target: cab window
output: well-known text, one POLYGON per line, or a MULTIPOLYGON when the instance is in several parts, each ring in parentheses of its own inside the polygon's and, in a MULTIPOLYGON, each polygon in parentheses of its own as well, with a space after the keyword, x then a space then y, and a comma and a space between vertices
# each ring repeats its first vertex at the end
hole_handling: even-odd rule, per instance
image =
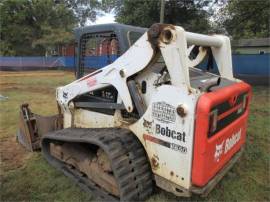
POLYGON ((127 36, 129 44, 129 46, 131 46, 141 37, 143 33, 131 31, 128 31, 127 36))

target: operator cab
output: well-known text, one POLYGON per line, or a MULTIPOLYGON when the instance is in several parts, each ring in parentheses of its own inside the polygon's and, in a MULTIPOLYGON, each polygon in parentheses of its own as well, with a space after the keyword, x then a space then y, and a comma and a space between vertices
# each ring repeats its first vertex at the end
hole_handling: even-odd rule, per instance
POLYGON ((76 59, 76 66, 75 70, 76 78, 78 79, 87 74, 93 71, 104 67, 110 64, 116 60, 120 56, 135 42, 148 30, 145 28, 138 27, 114 23, 110 24, 106 24, 89 26, 75 29, 76 59))

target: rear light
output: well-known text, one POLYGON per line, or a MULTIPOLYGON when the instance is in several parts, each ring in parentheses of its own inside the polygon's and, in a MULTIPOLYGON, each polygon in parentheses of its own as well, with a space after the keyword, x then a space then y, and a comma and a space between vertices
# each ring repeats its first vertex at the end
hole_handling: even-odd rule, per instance
POLYGON ((210 113, 209 122, 209 133, 213 133, 216 129, 217 128, 218 114, 218 110, 216 109, 214 110, 210 113))
POLYGON ((244 112, 247 107, 248 101, 248 95, 246 94, 244 95, 243 96, 243 101, 241 106, 238 110, 237 112, 238 114, 244 112))
POLYGON ((245 94, 243 98, 243 105, 244 109, 246 109, 248 104, 248 98, 249 98, 247 94, 245 94))
POLYGON ((217 105, 213 108, 212 109, 209 114, 209 120, 208 135, 209 139, 211 137, 224 128, 229 125, 243 114, 244 114, 248 106, 249 96, 247 93, 242 93, 237 96, 233 96, 229 99, 217 105))

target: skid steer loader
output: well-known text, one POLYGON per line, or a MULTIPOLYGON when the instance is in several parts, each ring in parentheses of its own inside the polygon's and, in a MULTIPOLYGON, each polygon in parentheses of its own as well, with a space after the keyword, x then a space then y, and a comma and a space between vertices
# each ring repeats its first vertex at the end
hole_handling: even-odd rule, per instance
POLYGON ((246 137, 247 120, 251 95, 251 89, 249 85, 233 77, 230 41, 228 37, 219 35, 203 35, 185 31, 182 27, 165 24, 154 24, 148 30, 142 29, 137 29, 137 39, 133 37, 135 43, 128 49, 122 48, 123 44, 128 44, 128 37, 119 39, 120 34, 129 35, 133 30, 125 31, 121 29, 100 31, 97 27, 92 27, 95 31, 90 34, 85 30, 79 30, 78 38, 76 80, 68 85, 56 88, 56 97, 59 113, 50 117, 36 116, 25 104, 21 108, 21 125, 18 135, 18 139, 31 150, 41 149, 44 156, 51 165, 60 170, 70 177, 84 189, 107 201, 141 201, 150 196, 155 185, 178 196, 188 197, 194 194, 205 196, 209 193, 241 156, 246 137), (100 56, 103 63, 108 65, 87 75, 87 67, 93 67, 99 65, 92 60, 100 56), (93 39, 103 37, 99 46, 93 49, 93 39), (211 66, 215 66, 218 70, 219 74, 210 73, 211 66), (206 66, 205 70, 200 70, 200 66, 206 66))

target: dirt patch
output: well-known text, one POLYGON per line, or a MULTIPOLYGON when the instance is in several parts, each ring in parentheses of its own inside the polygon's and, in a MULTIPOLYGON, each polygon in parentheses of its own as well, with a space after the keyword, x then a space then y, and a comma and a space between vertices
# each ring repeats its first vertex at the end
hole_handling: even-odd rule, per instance
POLYGON ((24 84, 12 83, 0 83, 0 90, 3 91, 19 90, 23 92, 28 92, 37 93, 48 94, 53 93, 55 92, 55 88, 46 87, 38 86, 36 87, 24 84))
POLYGON ((0 153, 1 157, 0 159, 1 171, 4 172, 8 170, 15 169, 19 168, 23 166, 25 161, 26 160, 33 154, 27 151, 16 141, 16 137, 7 137, 9 138, 4 138, 0 139, 0 153))
POLYGON ((20 88, 23 89, 25 91, 35 93, 49 94, 53 94, 55 92, 55 88, 44 87, 40 87, 41 86, 37 87, 24 87, 20 88))
POLYGON ((14 90, 19 89, 18 87, 18 83, 10 83, 0 82, 0 90, 9 90, 16 89, 14 90))
POLYGON ((0 81, 0 87, 14 86, 15 86, 19 84, 14 82, 12 83, 11 83, 7 82, 9 83, 3 82, 0 81))

